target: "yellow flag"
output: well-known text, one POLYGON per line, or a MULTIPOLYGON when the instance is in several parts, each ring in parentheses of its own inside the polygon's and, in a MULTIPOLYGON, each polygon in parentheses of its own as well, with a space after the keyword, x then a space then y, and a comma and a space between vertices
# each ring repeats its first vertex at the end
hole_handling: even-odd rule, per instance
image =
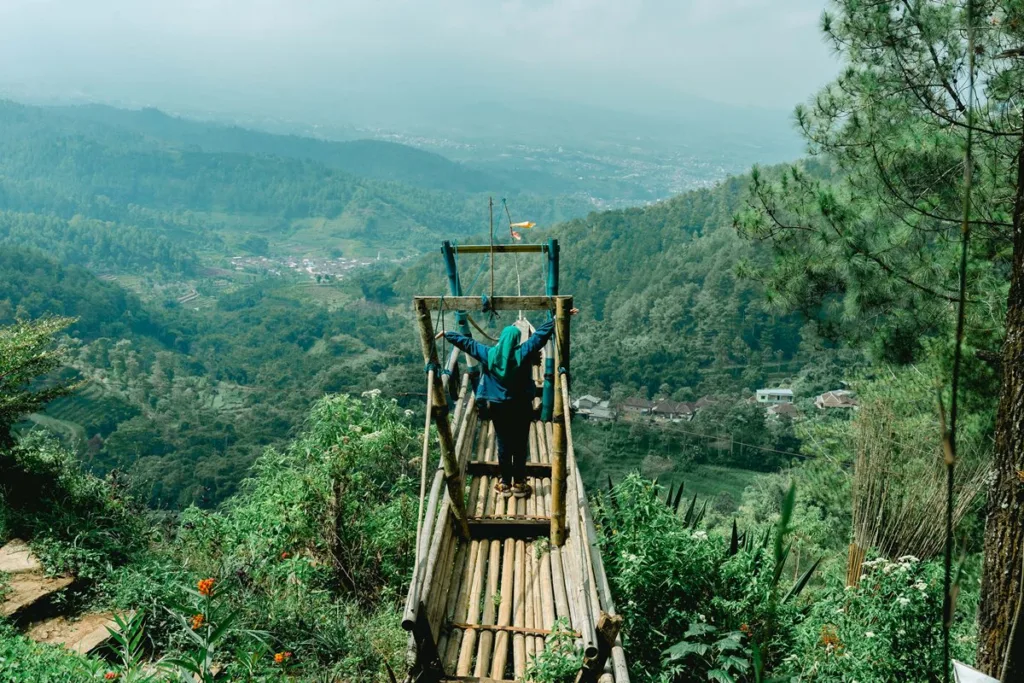
POLYGON ((527 229, 535 227, 536 223, 528 221, 523 221, 525 222, 512 223, 510 227, 516 228, 520 228, 527 229))

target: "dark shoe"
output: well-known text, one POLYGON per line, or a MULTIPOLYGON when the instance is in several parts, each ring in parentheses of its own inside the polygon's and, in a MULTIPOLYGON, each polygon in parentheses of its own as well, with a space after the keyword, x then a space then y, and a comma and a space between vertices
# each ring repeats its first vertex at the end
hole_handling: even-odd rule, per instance
POLYGON ((507 484, 503 482, 499 481, 494 488, 495 492, 501 494, 504 498, 508 498, 513 495, 513 487, 511 487, 507 484))
POLYGON ((532 493, 532 488, 529 484, 523 483, 514 483, 512 486, 512 495, 520 499, 529 497, 532 493))

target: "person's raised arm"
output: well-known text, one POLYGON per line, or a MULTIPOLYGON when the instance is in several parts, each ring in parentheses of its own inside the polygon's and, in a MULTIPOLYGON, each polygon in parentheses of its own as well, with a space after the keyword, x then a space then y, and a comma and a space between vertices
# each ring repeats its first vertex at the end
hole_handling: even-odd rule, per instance
POLYGON ((482 363, 486 363, 488 347, 471 338, 456 332, 450 331, 437 333, 436 338, 444 337, 444 339, 477 360, 482 363))
MULTIPOLYGON (((523 359, 540 350, 547 342, 551 337, 554 331, 555 320, 552 318, 541 325, 535 331, 519 348, 520 359, 523 359)), ((570 315, 576 315, 580 310, 576 308, 570 309, 570 315)))

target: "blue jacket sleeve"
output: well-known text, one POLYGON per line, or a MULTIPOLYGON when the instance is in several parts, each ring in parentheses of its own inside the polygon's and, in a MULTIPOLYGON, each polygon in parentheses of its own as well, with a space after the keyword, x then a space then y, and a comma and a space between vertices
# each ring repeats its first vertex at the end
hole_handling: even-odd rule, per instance
POLYGON ((450 331, 446 331, 444 337, 449 343, 457 347, 481 363, 486 363, 487 355, 489 348, 473 339, 458 333, 450 331))
POLYGON ((520 346, 518 350, 520 361, 541 349, 551 337, 554 330, 554 320, 552 319, 544 323, 520 346))

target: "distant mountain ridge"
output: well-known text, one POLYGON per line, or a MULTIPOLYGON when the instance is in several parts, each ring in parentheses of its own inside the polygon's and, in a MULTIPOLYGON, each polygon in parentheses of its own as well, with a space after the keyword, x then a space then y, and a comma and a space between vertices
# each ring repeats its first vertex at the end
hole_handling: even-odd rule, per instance
MULTIPOLYGON (((95 104, 79 106, 56 107, 51 110, 72 119, 89 121, 118 128, 186 148, 197 147, 200 151, 266 155, 314 161, 357 176, 406 184, 421 188, 475 193, 500 190, 507 180, 450 160, 441 155, 399 143, 368 139, 341 142, 310 137, 269 133, 242 127, 177 117, 154 108, 132 110, 95 104)), ((507 192, 520 189, 508 187, 507 192)))

